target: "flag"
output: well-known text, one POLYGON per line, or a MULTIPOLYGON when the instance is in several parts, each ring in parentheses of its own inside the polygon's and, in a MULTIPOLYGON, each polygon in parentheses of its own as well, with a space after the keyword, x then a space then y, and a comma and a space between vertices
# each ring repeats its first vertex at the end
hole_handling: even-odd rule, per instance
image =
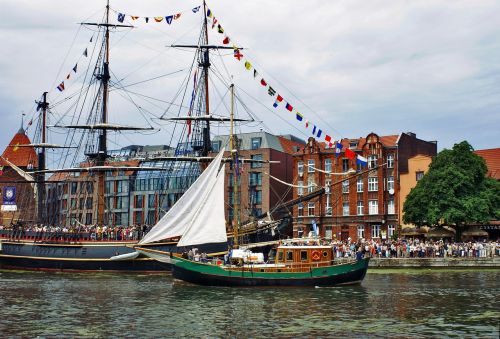
POLYGON ((278 94, 276 101, 278 102, 282 102, 283 101, 283 97, 282 96, 278 94))
POLYGON ((93 37, 92 35, 89 42, 92 42, 93 41, 93 37))
POLYGON ((149 21, 149 17, 145 17, 145 22, 148 23, 149 21))
POLYGON ((322 133, 322 130, 320 129, 318 129, 316 136, 316 138, 320 138, 322 133))
POLYGON ((254 67, 254 78, 256 78, 258 74, 258 73, 255 69, 254 67))
POLYGON ((287 110, 291 112, 293 109, 293 107, 288 103, 286 103, 286 106, 285 106, 287 110))
POLYGON ((33 120, 31 119, 28 123, 27 127, 28 125, 28 127, 32 125, 33 120))
POLYGON ((245 61, 244 65, 247 70, 250 70, 252 67, 251 63, 247 61, 245 61))
POLYGON ((68 76, 67 74, 66 79, 69 79, 70 77, 70 73, 68 73, 68 76))
POLYGON ((331 136, 327 135, 325 135, 325 141, 331 144, 331 136))
POLYGON ((363 167, 367 165, 367 158, 364 157, 360 155, 357 155, 357 158, 356 163, 361 166, 363 167))
POLYGON ((237 49, 234 49, 234 57, 239 60, 241 60, 241 59, 243 56, 244 55, 240 53, 239 49, 235 48, 237 49))
POLYGON ((210 9, 207 9, 207 17, 212 18, 213 15, 210 9))
POLYGON ((77 65, 76 63, 72 70, 75 72, 73 73, 77 73, 77 65))
POLYGON ((262 86, 267 86, 267 82, 262 78, 260 82, 262 86))
POLYGON ((181 17, 181 13, 178 13, 174 15, 173 18, 175 20, 176 20, 181 17))
POLYGON ((87 49, 88 48, 86 48, 83 53, 83 56, 87 57, 88 56, 87 49))
POLYGON ((171 14, 170 16, 166 16, 165 18, 166 22, 170 25, 172 23, 173 17, 171 14))
POLYGON ((309 125, 309 121, 307 119, 305 122, 305 128, 307 129, 309 125))
POLYGON ((154 20, 157 22, 161 22, 163 19, 163 17, 154 17, 154 20))
POLYGON ((222 34, 223 32, 224 34, 224 30, 220 24, 216 27, 218 27, 218 33, 222 34))
POLYGON ((60 83, 57 87, 57 88, 60 92, 64 91, 65 87, 64 85, 64 81, 60 83))
POLYGON ((268 94, 271 96, 273 96, 277 93, 276 92, 271 86, 269 86, 268 90, 268 94))
POLYGON ((339 140, 336 144, 335 156, 338 157, 339 153, 340 154, 343 147, 342 142, 341 144, 341 140, 339 140))
POLYGON ((132 21, 133 20, 136 20, 140 18, 139 16, 131 16, 132 21))
POLYGON ((216 25, 218 21, 214 16, 212 24, 212 29, 214 29, 215 25, 216 25))
POLYGON ((200 7, 201 6, 196 6, 198 7, 194 7, 192 10, 193 13, 197 13, 199 11, 200 7))
POLYGON ((223 44, 229 44, 230 40, 229 37, 226 36, 223 40, 223 44))
POLYGON ((316 135, 316 132, 317 128, 315 124, 312 131, 313 136, 315 133, 316 135))
POLYGON ((303 119, 303 115, 297 111, 296 114, 296 118, 298 121, 302 121, 303 119))
POLYGON ((118 22, 123 23, 125 18, 125 14, 121 13, 118 13, 118 17, 117 18, 118 22))
POLYGON ((356 154, 350 149, 348 147, 345 151, 345 154, 347 157, 348 158, 352 160, 352 159, 356 158, 356 154))

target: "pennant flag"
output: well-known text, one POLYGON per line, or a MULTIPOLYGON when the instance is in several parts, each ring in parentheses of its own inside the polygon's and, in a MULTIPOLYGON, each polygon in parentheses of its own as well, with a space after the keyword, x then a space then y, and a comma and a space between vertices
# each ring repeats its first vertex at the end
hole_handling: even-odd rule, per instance
POLYGON ((31 119, 28 123, 27 127, 28 125, 28 127, 32 125, 33 120, 31 119))
POLYGON ((86 58, 88 56, 87 49, 88 48, 86 48, 83 53, 83 54, 86 58))
POLYGON ((285 106, 287 110, 291 112, 293 109, 293 107, 288 103, 286 103, 286 106, 285 106))
POLYGON ((224 34, 224 30, 220 24, 216 27, 218 27, 218 33, 222 34, 223 32, 224 34))
POLYGON ((322 133, 322 130, 320 129, 318 129, 318 131, 316 135, 316 138, 320 138, 322 133))
POLYGON ((352 159, 356 158, 356 154, 350 149, 348 147, 345 151, 345 154, 347 157, 348 158, 352 160, 352 159))
POLYGON ((230 40, 229 37, 226 36, 223 41, 223 44, 229 44, 230 40))
POLYGON ((276 100, 273 104, 273 107, 276 108, 278 107, 278 103, 276 100))
POLYGON ((121 13, 118 13, 118 17, 117 18, 118 22, 123 23, 125 18, 125 14, 121 13))
POLYGON ((252 67, 251 63, 247 61, 245 61, 244 65, 247 70, 250 70, 252 67))
POLYGON ((254 78, 256 78, 258 74, 258 73, 254 68, 254 78))
POLYGON ((317 129, 317 128, 315 124, 312 131, 313 136, 314 134, 315 136, 317 129))
POLYGON ((271 86, 269 86, 268 90, 268 94, 271 96, 273 96, 277 93, 276 92, 271 86))
POLYGON ((154 17, 154 20, 157 22, 161 22, 163 19, 163 17, 154 17))
POLYGON ((207 17, 212 18, 213 15, 210 9, 207 9, 207 17))
POLYGON ((201 6, 198 6, 192 9, 193 14, 194 13, 197 13, 199 11, 200 7, 201 6))
POLYGON ((215 25, 216 25, 218 21, 214 16, 212 24, 212 29, 214 29, 215 25))
POLYGON ((234 49, 234 57, 240 61, 243 56, 244 55, 240 53, 239 49, 235 48, 237 49, 234 49))
POLYGON ((173 19, 176 20, 180 18, 181 14, 182 13, 178 13, 174 15, 173 19))
POLYGON ((70 77, 70 73, 68 73, 68 76, 67 74, 66 79, 69 79, 70 77))
POLYGON ((273 105, 274 108, 278 107, 278 103, 282 102, 283 101, 283 97, 282 96, 278 94, 275 102, 273 105))
POLYGON ((148 23, 149 21, 149 17, 145 17, 145 22, 148 23))
POLYGON ((93 36, 91 37, 89 42, 92 42, 93 40, 93 36))
POLYGON ((325 141, 331 144, 331 136, 327 135, 325 135, 325 141))
POLYGON ((131 16, 132 21, 133 20, 136 20, 140 18, 139 16, 131 16))
POLYGON ((341 140, 339 140, 336 144, 335 156, 338 157, 341 152, 341 151, 343 147, 342 142, 341 144, 341 140))
POLYGON ((267 86, 267 82, 262 78, 260 82, 262 86, 267 86))
POLYGON ((307 129, 309 125, 309 121, 307 119, 305 122, 305 128, 307 129))
POLYGON ((166 22, 170 25, 172 23, 173 17, 171 14, 170 16, 166 16, 165 18, 166 22))
POLYGON ((367 165, 367 158, 364 157, 360 155, 357 155, 357 158, 356 163, 361 166, 363 167, 367 165))
POLYGON ((75 72, 73 73, 77 73, 77 65, 76 63, 72 70, 75 72))
POLYGON ((64 85, 64 81, 60 83, 57 87, 57 88, 60 92, 64 91, 65 87, 64 85))
POLYGON ((296 118, 298 121, 302 121, 303 119, 303 115, 297 111, 296 114, 296 118))

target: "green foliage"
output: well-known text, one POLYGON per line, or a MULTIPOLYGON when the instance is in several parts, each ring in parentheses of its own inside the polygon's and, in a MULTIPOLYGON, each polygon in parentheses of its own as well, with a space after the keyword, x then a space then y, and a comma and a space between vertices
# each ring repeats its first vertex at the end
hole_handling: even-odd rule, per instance
POLYGON ((468 142, 464 141, 454 145, 452 150, 443 150, 432 161, 429 170, 411 191, 406 200, 403 207, 405 223, 412 223, 419 226, 423 225, 436 226, 441 220, 448 225, 463 225, 469 223, 483 223, 500 217, 500 182, 490 178, 486 178, 487 169, 484 159, 474 153, 471 146, 468 142))

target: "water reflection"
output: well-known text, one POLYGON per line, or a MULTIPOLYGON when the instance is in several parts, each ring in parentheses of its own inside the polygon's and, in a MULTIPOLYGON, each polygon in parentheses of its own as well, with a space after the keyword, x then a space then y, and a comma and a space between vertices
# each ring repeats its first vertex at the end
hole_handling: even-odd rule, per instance
POLYGON ((343 337, 386 336, 397 337, 448 336, 498 337, 499 301, 498 271, 394 271, 390 272, 370 271, 362 285, 330 288, 237 288, 204 288, 175 281, 168 275, 56 274, 0 271, 1 310, 0 330, 3 336, 16 335, 26 337, 61 335, 65 337, 73 336, 94 337, 261 337, 343 337))

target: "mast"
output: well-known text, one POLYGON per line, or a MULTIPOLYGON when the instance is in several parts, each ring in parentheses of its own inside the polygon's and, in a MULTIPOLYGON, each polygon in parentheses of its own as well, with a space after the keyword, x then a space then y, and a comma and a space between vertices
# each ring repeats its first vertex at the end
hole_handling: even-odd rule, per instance
MULTIPOLYGON (((210 66, 209 55, 209 48, 203 49, 203 60, 202 64, 204 73, 205 93, 205 115, 208 116, 210 115, 209 108, 209 100, 208 71, 210 66)), ((202 156, 207 156, 211 149, 210 134, 210 124, 207 120, 205 126, 203 129, 203 143, 202 156)), ((203 27, 204 31, 204 44, 208 46, 208 26, 206 0, 203 1, 204 15, 204 23, 203 27)))
MULTIPOLYGON (((45 197, 45 174, 42 172, 36 174, 37 190, 37 212, 38 222, 44 222, 43 204, 45 197)), ((41 139, 41 144, 46 144, 46 128, 47 130, 46 119, 47 109, 49 105, 47 101, 47 92, 43 92, 43 99, 41 103, 39 103, 40 107, 42 110, 41 139)), ((45 147, 41 147, 38 154, 38 170, 43 171, 46 169, 46 160, 45 147)))
POLYGON ((238 185, 238 168, 239 170, 238 162, 237 147, 233 130, 234 126, 234 84, 231 84, 230 88, 231 94, 230 119, 230 136, 229 140, 230 144, 230 149, 232 161, 233 175, 233 228, 233 248, 238 248, 239 244, 238 234, 239 230, 239 226, 240 220, 239 211, 238 192, 239 194, 238 185))

